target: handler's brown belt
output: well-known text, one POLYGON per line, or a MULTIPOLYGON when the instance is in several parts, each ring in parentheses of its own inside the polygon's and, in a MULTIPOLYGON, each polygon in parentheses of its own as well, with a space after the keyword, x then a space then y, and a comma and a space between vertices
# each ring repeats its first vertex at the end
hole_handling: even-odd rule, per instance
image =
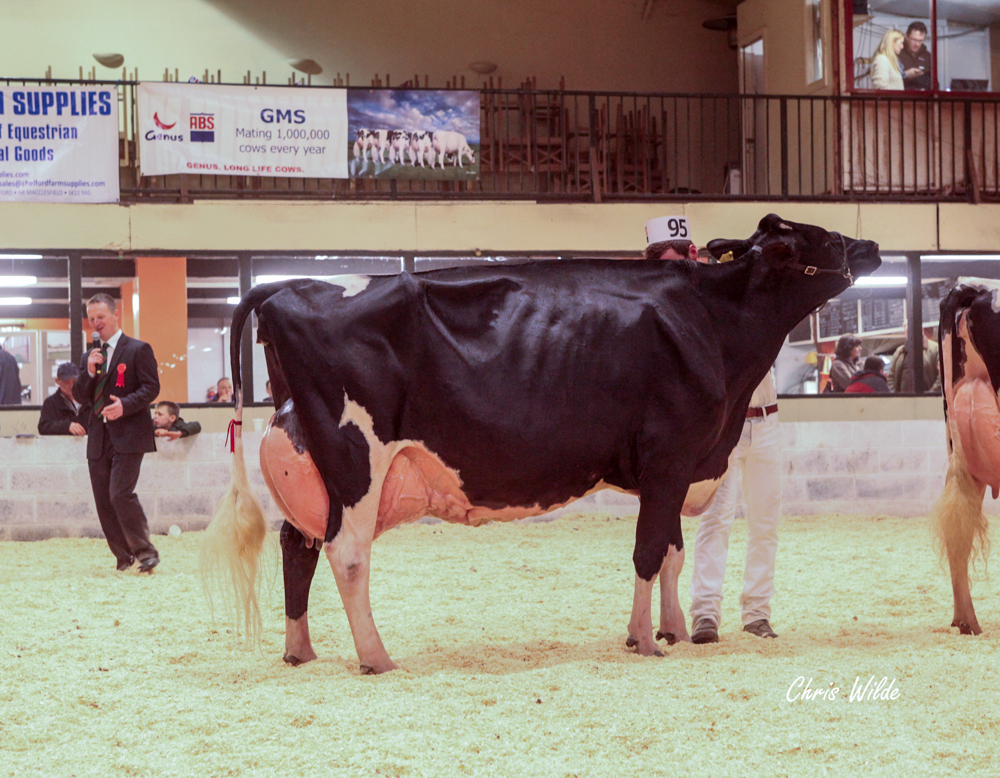
POLYGON ((751 418, 767 417, 776 413, 778 409, 778 405, 776 403, 765 407, 750 407, 747 412, 746 417, 751 418))

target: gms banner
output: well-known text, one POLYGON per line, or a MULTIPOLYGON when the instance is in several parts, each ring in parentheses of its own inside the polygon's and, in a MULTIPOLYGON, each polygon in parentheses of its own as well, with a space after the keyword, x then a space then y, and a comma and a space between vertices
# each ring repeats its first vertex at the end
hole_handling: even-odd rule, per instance
POLYGON ((340 178, 348 177, 347 103, 345 90, 142 82, 138 88, 138 122, 140 170, 145 176, 186 173, 256 176, 340 178))
POLYGON ((118 123, 118 95, 116 87, 76 87, 0 86, 0 201, 39 202, 106 203, 119 202, 118 123))

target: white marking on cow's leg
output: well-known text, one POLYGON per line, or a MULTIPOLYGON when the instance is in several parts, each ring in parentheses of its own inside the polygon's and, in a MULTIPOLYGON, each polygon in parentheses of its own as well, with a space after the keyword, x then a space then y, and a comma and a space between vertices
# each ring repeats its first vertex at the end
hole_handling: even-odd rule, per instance
POLYGON ((651 614, 652 594, 656 577, 648 582, 637 575, 635 581, 632 615, 629 623, 627 645, 636 648, 638 654, 645 656, 664 656, 658 648, 653 636, 651 614))
POLYGON ((345 525, 334 539, 324 547, 333 571, 349 623, 363 674, 376 674, 399 668, 388 655, 381 640, 372 615, 369 593, 370 569, 370 539, 366 544, 353 536, 347 527, 345 515, 345 525))
POLYGON ((660 625, 657 637, 665 637, 670 645, 680 641, 690 641, 684 614, 679 604, 678 580, 684 564, 685 554, 684 549, 678 549, 671 544, 659 572, 661 600, 660 613, 660 625))
POLYGON ((316 659, 317 655, 312 648, 308 624, 308 612, 302 615, 297 621, 286 617, 285 651, 283 661, 293 666, 299 665, 316 659))

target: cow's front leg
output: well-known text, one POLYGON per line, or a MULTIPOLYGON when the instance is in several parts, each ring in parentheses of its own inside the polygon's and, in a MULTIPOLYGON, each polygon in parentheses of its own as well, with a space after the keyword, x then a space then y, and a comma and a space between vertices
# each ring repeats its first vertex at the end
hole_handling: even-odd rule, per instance
POLYGON ((331 565, 348 619, 363 674, 378 674, 398 668, 386 651, 376 628, 371 609, 369 592, 371 539, 362 540, 354 536, 349 529, 350 522, 346 520, 344 525, 335 537, 324 546, 327 557, 331 565))
POLYGON ((635 648, 640 655, 649 656, 663 656, 652 636, 651 606, 655 577, 648 581, 642 578, 637 573, 635 581, 632 612, 628 628, 627 646, 635 648))
MULTIPOLYGON (((677 577, 683 562, 683 541, 681 533, 680 512, 686 492, 686 481, 674 486, 674 481, 650 468, 640 487, 640 508, 636 530, 636 541, 633 557, 636 574, 632 613, 629 625, 628 646, 634 646, 641 656, 662 656, 654 638, 651 614, 654 583, 663 570, 669 578, 661 581, 661 587, 666 586, 667 596, 673 596, 674 603, 667 615, 666 623, 675 635, 687 634, 677 595, 677 577)), ((661 611, 661 632, 663 624, 661 611)))
POLYGON ((296 666, 314 660, 317 656, 311 644, 308 625, 308 605, 309 593, 319 556, 319 541, 311 543, 296 528, 286 521, 280 530, 280 541, 282 552, 286 624, 284 662, 296 666))
POLYGON ((657 639, 665 638, 670 645, 680 641, 690 641, 685 618, 679 602, 678 580, 684 564, 685 553, 683 548, 678 549, 671 544, 659 573, 661 600, 659 630, 656 635, 657 639))

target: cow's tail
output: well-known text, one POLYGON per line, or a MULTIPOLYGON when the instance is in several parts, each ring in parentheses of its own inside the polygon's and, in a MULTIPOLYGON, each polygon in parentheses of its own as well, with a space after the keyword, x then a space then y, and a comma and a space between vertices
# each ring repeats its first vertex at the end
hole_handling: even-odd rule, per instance
POLYGON ((235 616, 238 630, 242 626, 250 643, 257 644, 261 639, 260 588, 261 581, 260 558, 268 531, 267 520, 262 506, 250 485, 245 462, 242 434, 243 398, 240 367, 240 346, 244 323, 250 312, 272 294, 287 286, 287 282, 258 286, 246 294, 234 311, 231 335, 232 378, 234 386, 235 418, 230 427, 233 463, 230 489, 222 498, 201 544, 199 562, 204 590, 214 613, 214 592, 221 592, 227 609, 235 616))
POLYGON ((960 436, 956 433, 951 436, 952 450, 949 460, 944 490, 935 504, 933 512, 937 530, 939 551, 947 559, 953 576, 965 577, 970 562, 981 562, 985 570, 990 543, 988 534, 989 523, 983 511, 983 489, 970 472, 964 454, 960 436))

